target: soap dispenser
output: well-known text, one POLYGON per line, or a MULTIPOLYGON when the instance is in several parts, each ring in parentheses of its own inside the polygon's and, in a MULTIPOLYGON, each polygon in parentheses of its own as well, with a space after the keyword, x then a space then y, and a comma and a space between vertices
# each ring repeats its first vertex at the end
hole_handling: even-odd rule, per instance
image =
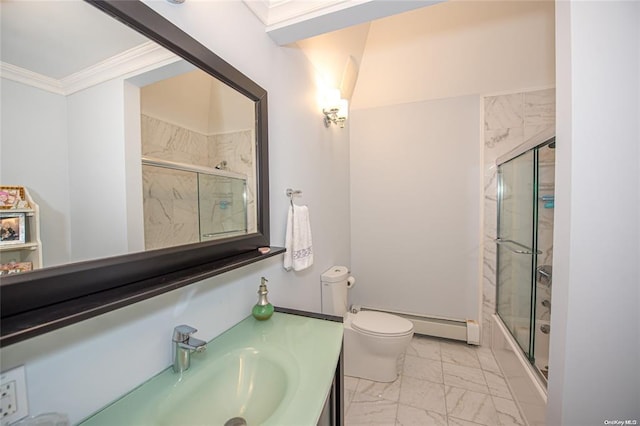
POLYGON ((266 285, 268 281, 265 277, 262 277, 260 286, 258 291, 259 297, 257 304, 253 307, 252 311, 252 315, 258 320, 265 320, 269 319, 272 315, 274 311, 274 307, 267 299, 267 295, 268 291, 266 285))

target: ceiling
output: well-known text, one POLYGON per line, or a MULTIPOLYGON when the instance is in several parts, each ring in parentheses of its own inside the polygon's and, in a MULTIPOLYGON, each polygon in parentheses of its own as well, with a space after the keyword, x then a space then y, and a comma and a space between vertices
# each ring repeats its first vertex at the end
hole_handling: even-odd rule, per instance
POLYGON ((0 57, 1 61, 47 77, 59 80, 129 49, 147 42, 147 38, 132 30, 84 1, 19 1, 3 0, 0 4, 0 57))
MULTIPOLYGON (((147 39, 81 0, 63 1, 36 1, 2 0, 0 18, 0 61, 56 80, 61 80, 122 52, 145 43, 147 39)), ((278 44, 284 45, 306 40, 326 33, 329 40, 321 38, 299 44, 316 67, 334 69, 335 80, 339 80, 350 57, 355 59, 356 68, 366 40, 366 23, 379 18, 441 2, 440 0, 243 0, 247 7, 264 23, 267 34, 278 44), (321 65, 328 61, 317 52, 330 52, 334 59, 327 65, 321 65)))

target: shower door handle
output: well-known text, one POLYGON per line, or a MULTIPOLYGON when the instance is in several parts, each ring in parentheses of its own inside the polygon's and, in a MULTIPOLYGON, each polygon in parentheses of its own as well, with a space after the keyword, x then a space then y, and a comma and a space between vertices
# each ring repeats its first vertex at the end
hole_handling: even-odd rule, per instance
POLYGON ((550 286, 552 282, 552 265, 541 265, 536 268, 536 277, 538 282, 546 286, 550 286))
MULTIPOLYGON (((533 249, 516 242, 512 240, 506 239, 497 238, 493 241, 499 245, 503 245, 510 251, 517 254, 523 254, 530 255, 534 254, 533 249), (520 248, 516 249, 509 245, 514 245, 520 248)), ((536 254, 542 254, 542 251, 538 250, 537 249, 536 254)))

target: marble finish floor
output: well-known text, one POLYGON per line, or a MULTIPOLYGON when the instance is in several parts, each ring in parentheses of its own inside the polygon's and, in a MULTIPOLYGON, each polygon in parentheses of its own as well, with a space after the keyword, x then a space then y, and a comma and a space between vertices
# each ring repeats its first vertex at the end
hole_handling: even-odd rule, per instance
POLYGON ((382 383, 345 376, 345 422, 347 426, 370 425, 409 426, 496 426, 525 425, 508 387, 490 349, 450 340, 423 336, 414 336, 410 345, 399 361, 400 376, 394 383, 382 383))

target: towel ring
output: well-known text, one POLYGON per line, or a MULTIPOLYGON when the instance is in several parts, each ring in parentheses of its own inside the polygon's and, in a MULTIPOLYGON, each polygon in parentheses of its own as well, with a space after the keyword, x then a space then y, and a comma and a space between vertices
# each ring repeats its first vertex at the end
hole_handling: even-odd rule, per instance
POLYGON ((289 188, 288 187, 285 191, 286 196, 289 197, 291 206, 293 209, 293 197, 296 196, 300 196, 302 195, 302 191, 300 190, 296 190, 289 188))

